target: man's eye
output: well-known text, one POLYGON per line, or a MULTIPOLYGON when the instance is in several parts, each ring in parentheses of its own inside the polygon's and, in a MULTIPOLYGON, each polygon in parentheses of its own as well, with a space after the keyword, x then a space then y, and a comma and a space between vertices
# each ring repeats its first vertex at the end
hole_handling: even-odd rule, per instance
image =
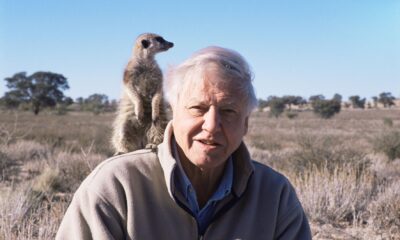
POLYGON ((190 106, 187 108, 188 110, 191 114, 196 116, 204 114, 206 111, 207 110, 203 107, 201 106, 197 106, 198 105, 194 106, 190 106))
POLYGON ((236 110, 232 109, 223 109, 222 112, 223 114, 230 115, 234 115, 238 112, 236 110))

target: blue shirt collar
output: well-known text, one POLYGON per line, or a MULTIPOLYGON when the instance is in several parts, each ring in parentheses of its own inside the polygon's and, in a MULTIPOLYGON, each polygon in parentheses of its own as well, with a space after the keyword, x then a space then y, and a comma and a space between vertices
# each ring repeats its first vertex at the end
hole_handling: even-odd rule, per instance
MULTIPOLYGON (((195 192, 193 187, 184 170, 180 161, 175 140, 173 139, 172 143, 173 153, 177 163, 178 168, 175 168, 175 173, 178 181, 172 181, 177 183, 178 186, 174 186, 179 190, 192 207, 194 203, 189 202, 195 200, 197 207, 198 205, 195 192)), ((231 192, 233 181, 233 161, 231 155, 226 164, 222 178, 217 189, 208 201, 205 207, 209 203, 221 200, 231 192)))

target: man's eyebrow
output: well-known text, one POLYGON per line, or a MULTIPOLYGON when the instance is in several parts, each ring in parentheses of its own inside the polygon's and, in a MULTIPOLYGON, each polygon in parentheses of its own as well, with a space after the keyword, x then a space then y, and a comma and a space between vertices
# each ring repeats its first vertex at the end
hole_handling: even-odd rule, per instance
POLYGON ((220 100, 220 105, 227 106, 238 106, 242 103, 234 99, 234 97, 230 96, 232 97, 227 97, 220 100))
POLYGON ((201 99, 195 98, 191 98, 184 103, 185 106, 192 105, 204 105, 205 103, 205 101, 201 99))

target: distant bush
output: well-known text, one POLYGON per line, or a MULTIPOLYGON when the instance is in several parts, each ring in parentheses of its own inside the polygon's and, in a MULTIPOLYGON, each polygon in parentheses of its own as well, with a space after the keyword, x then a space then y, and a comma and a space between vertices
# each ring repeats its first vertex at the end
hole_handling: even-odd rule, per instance
POLYGON ((382 103, 383 104, 385 108, 390 107, 396 104, 394 104, 395 97, 389 92, 382 92, 379 96, 378 102, 382 103))
POLYGON ((270 108, 270 116, 278 118, 284 111, 285 107, 285 100, 282 98, 276 97, 272 97, 268 99, 268 105, 270 108))
POLYGON ((366 98, 361 99, 360 96, 356 95, 352 96, 350 96, 349 99, 354 109, 355 108, 359 108, 363 109, 365 108, 366 98))
POLYGON ((60 105, 60 103, 56 105, 55 110, 56 115, 63 115, 67 114, 68 111, 67 106, 66 104, 61 103, 60 105))
POLYGON ((390 118, 383 118, 383 124, 388 127, 393 127, 393 120, 390 118))
POLYGON ((287 166, 296 172, 301 173, 308 171, 310 169, 326 169, 332 172, 338 168, 347 168, 350 166, 360 172, 361 172, 370 164, 370 160, 367 158, 365 153, 359 151, 346 146, 342 146, 340 140, 330 136, 318 137, 306 134, 299 134, 296 140, 298 147, 288 158, 289 162, 287 166))
POLYGON ((396 131, 392 129, 390 130, 385 131, 379 135, 373 140, 374 150, 377 152, 381 152, 385 154, 388 158, 389 160, 393 160, 397 158, 400 158, 400 131, 396 131))
POLYGON ((258 149, 266 150, 271 151, 276 151, 281 149, 282 147, 282 145, 279 140, 275 138, 270 136, 266 136, 265 134, 254 134, 247 140, 249 141, 249 145, 258 149))
POLYGON ((314 113, 323 118, 326 119, 333 117, 336 113, 339 113, 341 109, 341 103, 335 100, 330 100, 318 99, 314 101, 312 101, 312 106, 314 113))
POLYGON ((258 111, 260 112, 264 111, 262 110, 268 106, 268 102, 267 101, 262 99, 258 99, 258 104, 257 108, 258 106, 258 111))
POLYGON ((297 117, 298 117, 298 113, 293 111, 288 111, 287 110, 286 115, 289 119, 293 119, 297 117))

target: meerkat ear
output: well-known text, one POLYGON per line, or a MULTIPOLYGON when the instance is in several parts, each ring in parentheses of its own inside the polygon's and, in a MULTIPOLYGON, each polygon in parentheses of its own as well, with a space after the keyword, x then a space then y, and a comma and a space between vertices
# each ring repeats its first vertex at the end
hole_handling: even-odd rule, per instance
POLYGON ((148 48, 150 44, 151 43, 147 40, 143 40, 141 41, 143 48, 148 48))

